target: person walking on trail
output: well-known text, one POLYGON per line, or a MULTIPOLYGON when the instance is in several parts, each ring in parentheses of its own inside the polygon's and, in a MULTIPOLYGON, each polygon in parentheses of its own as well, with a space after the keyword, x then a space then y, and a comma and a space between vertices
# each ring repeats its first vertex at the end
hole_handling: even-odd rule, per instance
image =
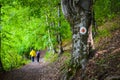
POLYGON ((40 54, 40 50, 39 50, 35 53, 37 54, 36 58, 37 56, 37 62, 39 62, 40 54))
POLYGON ((36 57, 36 53, 32 48, 32 52, 31 50, 30 54, 32 62, 34 62, 34 58, 36 57))

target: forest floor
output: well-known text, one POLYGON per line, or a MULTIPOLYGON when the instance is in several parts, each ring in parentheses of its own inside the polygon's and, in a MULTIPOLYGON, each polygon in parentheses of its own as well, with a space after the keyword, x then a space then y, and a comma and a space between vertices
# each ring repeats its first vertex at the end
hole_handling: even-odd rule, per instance
MULTIPOLYGON (((96 51, 94 57, 91 59, 89 61, 86 68, 86 80, 120 80, 120 16, 116 18, 115 18, 111 21, 107 22, 98 29, 102 28, 100 29, 102 30, 106 29, 110 32, 109 33, 108 35, 99 37, 99 40, 95 43, 96 49, 96 51)), ((78 78, 77 80, 79 80, 78 78)))
MULTIPOLYGON (((99 41, 98 41, 96 45, 96 49, 95 56, 89 60, 89 61, 86 67, 86 76, 85 80, 120 80, 120 26, 118 25, 119 27, 111 31, 112 36, 101 37, 99 41)), ((62 68, 65 64, 65 60, 67 59, 67 56, 60 56, 58 60, 53 63, 45 62, 43 58, 41 58, 39 63, 37 62, 32 62, 18 69, 17 69, 3 73, 0 73, 0 80, 59 80, 59 79, 61 75, 61 66, 62 68)), ((80 80, 80 75, 76 75, 74 80, 80 80)))
POLYGON ((120 26, 117 30, 113 31, 112 32, 112 36, 108 37, 101 38, 101 39, 97 47, 98 50, 96 51, 95 56, 91 59, 89 60, 86 70, 87 77, 86 80, 120 80, 120 26))

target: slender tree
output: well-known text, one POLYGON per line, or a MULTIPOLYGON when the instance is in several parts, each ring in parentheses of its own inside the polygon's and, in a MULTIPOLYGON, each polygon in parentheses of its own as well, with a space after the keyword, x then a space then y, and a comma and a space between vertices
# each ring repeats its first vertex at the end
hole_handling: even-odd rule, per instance
MULTIPOLYGON (((1 57, 1 36, 2 38, 1 33, 1 24, 0 27, 0 71, 4 71, 4 70, 1 57)), ((0 16, 1 14, 1 9, 2 5, 0 3, 0 16)), ((0 18, 0 24, 1 22, 1 16, 0 18)))
MULTIPOLYGON (((63 53, 62 40, 61 32, 59 31, 58 30, 57 39, 59 46, 59 54, 62 54, 63 53)), ((59 17, 58 24, 58 29, 60 29, 61 25, 61 19, 60 21, 61 16, 60 9, 61 11, 60 7, 60 3, 58 3, 58 19, 59 17)))
POLYGON ((0 71, 4 71, 4 70, 1 58, 0 59, 0 71))

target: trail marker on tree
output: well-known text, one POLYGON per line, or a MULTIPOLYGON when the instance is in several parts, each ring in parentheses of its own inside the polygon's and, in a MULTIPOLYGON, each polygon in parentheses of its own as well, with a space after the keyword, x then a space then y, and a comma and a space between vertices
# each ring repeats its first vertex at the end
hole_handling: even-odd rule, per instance
POLYGON ((80 29, 80 33, 84 35, 84 33, 85 35, 87 31, 85 27, 81 27, 80 29))

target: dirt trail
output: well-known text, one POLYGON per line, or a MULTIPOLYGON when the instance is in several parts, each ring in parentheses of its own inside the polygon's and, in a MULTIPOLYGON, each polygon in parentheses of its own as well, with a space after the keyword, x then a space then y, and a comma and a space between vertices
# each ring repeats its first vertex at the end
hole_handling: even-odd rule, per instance
POLYGON ((3 74, 2 75, 0 78, 0 80, 57 80, 55 77, 57 73, 56 74, 57 70, 56 72, 52 72, 54 71, 58 68, 56 67, 52 68, 52 66, 46 62, 44 62, 43 58, 42 60, 41 58, 39 63, 37 62, 32 62, 26 65, 19 69, 14 70, 3 74))

